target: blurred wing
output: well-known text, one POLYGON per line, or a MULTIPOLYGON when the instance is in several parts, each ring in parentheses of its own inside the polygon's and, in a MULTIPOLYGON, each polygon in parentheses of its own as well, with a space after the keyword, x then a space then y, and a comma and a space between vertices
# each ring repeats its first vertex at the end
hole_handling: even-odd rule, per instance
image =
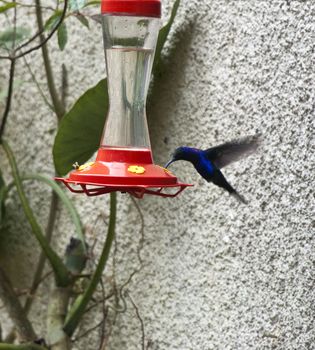
POLYGON ((261 135, 253 135, 255 136, 245 137, 240 139, 225 143, 216 147, 210 148, 204 151, 207 158, 214 163, 215 166, 220 169, 228 165, 233 162, 234 162, 255 152, 259 146, 261 142, 261 135))

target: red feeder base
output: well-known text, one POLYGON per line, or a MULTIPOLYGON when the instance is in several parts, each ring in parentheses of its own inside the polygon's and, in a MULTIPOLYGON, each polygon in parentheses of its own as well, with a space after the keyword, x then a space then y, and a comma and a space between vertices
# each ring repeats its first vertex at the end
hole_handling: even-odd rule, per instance
POLYGON ((190 184, 179 183, 176 177, 168 170, 153 164, 151 151, 147 149, 105 148, 100 148, 95 162, 88 163, 81 166, 76 170, 70 173, 69 178, 56 178, 57 181, 62 181, 73 193, 84 193, 90 196, 95 196, 112 192, 117 191, 130 194, 137 198, 142 198, 145 194, 156 195, 164 197, 175 197, 186 188, 190 184), (165 192, 165 189, 170 189, 173 188, 177 190, 172 193, 165 192))

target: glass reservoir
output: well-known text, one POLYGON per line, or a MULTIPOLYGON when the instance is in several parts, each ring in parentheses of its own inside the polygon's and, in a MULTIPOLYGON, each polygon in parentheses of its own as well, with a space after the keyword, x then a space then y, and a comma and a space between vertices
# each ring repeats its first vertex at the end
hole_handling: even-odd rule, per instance
POLYGON ((154 57, 154 53, 161 19, 148 17, 103 15, 102 20, 104 44, 108 83, 109 105, 109 109, 101 142, 101 148, 137 149, 145 151, 150 149, 150 142, 146 114, 146 100, 154 57))

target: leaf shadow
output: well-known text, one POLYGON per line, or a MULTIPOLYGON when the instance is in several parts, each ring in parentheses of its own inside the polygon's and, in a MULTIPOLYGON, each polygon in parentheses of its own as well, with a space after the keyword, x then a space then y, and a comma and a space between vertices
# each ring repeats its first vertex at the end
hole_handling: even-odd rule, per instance
MULTIPOLYGON (((185 84, 185 72, 189 58, 189 52, 194 35, 195 23, 193 18, 188 22, 186 22, 183 26, 179 28, 175 34, 175 38, 171 46, 168 50, 166 55, 162 57, 159 72, 155 74, 153 84, 152 84, 147 105, 147 116, 150 133, 151 145, 154 154, 154 150, 158 150, 160 154, 163 154, 163 149, 167 149, 168 140, 166 128, 170 126, 173 115, 177 105, 180 101, 179 97, 181 92, 180 91, 185 84)), ((157 153, 156 159, 159 160, 160 157, 157 153)))

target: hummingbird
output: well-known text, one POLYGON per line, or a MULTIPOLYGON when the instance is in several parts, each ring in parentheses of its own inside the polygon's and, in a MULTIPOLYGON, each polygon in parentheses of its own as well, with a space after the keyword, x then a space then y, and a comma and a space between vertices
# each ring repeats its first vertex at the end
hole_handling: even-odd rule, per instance
POLYGON ((171 164, 176 161, 182 160, 191 162, 197 171, 207 182, 211 182, 227 191, 231 195, 233 196, 241 202, 247 205, 247 202, 228 182, 221 171, 221 169, 229 164, 249 155, 256 151, 261 141, 260 135, 254 135, 230 141, 214 147, 204 150, 183 146, 176 149, 170 160, 165 166, 166 169, 171 164))

